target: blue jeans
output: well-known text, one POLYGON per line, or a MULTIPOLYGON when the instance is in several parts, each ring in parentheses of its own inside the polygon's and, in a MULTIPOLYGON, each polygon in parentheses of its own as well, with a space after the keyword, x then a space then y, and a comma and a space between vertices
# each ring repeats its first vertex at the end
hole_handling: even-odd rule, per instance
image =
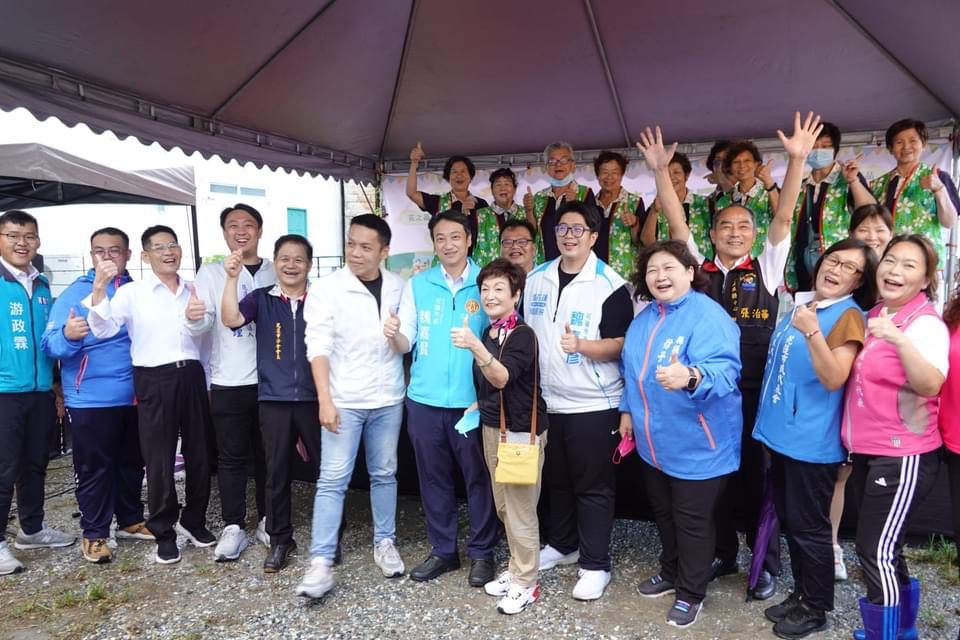
POLYGON ((397 497, 397 448, 403 413, 403 403, 375 409, 339 409, 341 421, 338 434, 322 429, 321 461, 313 512, 313 538, 310 552, 312 557, 322 557, 333 561, 343 510, 344 496, 353 472, 361 438, 364 444, 366 463, 370 478, 370 497, 374 528, 374 544, 395 537, 395 528, 397 497))

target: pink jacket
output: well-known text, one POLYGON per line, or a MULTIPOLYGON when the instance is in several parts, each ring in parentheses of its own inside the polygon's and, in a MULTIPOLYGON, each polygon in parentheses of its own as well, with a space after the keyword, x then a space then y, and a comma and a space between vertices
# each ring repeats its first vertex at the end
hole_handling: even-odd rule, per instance
MULTIPOLYGON (((938 449, 942 442, 937 426, 938 420, 939 399, 920 396, 910 388, 896 347, 884 340, 868 335, 862 349, 855 360, 846 391, 842 435, 844 445, 850 453, 899 457, 926 453, 938 449)), ((894 315, 893 322, 904 331, 916 318, 926 315, 939 316, 922 291, 894 315)), ((868 312, 868 320, 879 315, 882 303, 868 312)))
POLYGON ((939 426, 943 441, 946 446, 950 451, 960 454, 960 325, 951 332, 949 360, 950 368, 941 392, 940 403, 939 426))

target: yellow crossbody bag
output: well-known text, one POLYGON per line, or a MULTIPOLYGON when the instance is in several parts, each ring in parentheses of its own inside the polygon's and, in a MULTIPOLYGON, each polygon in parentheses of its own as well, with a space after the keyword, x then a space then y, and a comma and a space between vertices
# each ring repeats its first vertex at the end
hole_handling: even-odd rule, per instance
MULTIPOLYGON (((508 442, 505 413, 505 404, 502 388, 500 392, 500 439, 497 450, 497 465, 495 471, 495 482, 504 484, 535 485, 538 477, 540 448, 537 438, 537 411, 539 384, 538 377, 539 364, 537 339, 534 334, 534 378, 532 398, 531 425, 529 443, 508 442)), ((500 349, 501 357, 509 334, 500 349)))

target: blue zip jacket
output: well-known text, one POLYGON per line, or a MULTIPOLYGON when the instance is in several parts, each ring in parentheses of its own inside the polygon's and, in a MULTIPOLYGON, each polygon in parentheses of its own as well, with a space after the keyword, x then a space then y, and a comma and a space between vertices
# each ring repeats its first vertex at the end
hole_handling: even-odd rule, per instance
POLYGON ((294 313, 289 299, 281 293, 279 286, 273 285, 255 289, 240 301, 239 307, 246 323, 255 322, 257 326, 256 339, 257 343, 258 399, 262 401, 307 402, 317 402, 317 397, 310 364, 307 358, 305 339, 305 325, 303 315, 305 298, 300 300, 294 313))
MULTIPOLYGON (((85 275, 78 278, 58 297, 50 313, 49 321, 41 340, 41 347, 48 356, 61 361, 61 377, 65 406, 73 408, 89 408, 127 406, 134 404, 133 371, 130 350, 130 342, 125 324, 115 336, 103 340, 95 338, 91 332, 80 341, 69 340, 64 334, 64 328, 72 309, 77 316, 86 318, 90 310, 80 302, 92 292, 95 270, 91 268, 85 275)), ((128 273, 123 273, 107 286, 107 297, 112 298, 119 287, 132 281, 128 273)))
POLYGON ((51 301, 49 282, 40 274, 33 282, 33 296, 28 296, 24 288, 7 269, 0 265, 0 302, 3 318, 0 324, 0 393, 21 393, 51 390, 53 378, 53 362, 40 348, 41 338, 47 322, 51 301))
POLYGON ((469 317, 469 328, 478 336, 490 324, 480 302, 476 278, 481 269, 470 259, 463 286, 453 295, 445 281, 439 265, 415 276, 411 283, 417 315, 417 327, 410 338, 414 345, 408 397, 419 403, 439 408, 466 408, 477 400, 473 380, 473 356, 469 350, 455 347, 451 340, 451 329, 462 326, 464 316, 469 317))
POLYGON ((619 411, 631 414, 636 448, 643 460, 672 477, 689 480, 711 479, 739 469, 742 426, 741 397, 738 385, 741 366, 739 328, 722 307, 707 296, 692 290, 676 301, 668 304, 652 303, 636 316, 627 331, 621 358, 625 388, 619 411), (657 367, 670 365, 673 354, 684 366, 695 367, 702 373, 702 380, 693 393, 684 389, 668 391, 655 379, 657 367))
MULTIPOLYGON (((804 334, 792 325, 792 314, 788 314, 780 321, 771 340, 753 437, 778 453, 803 462, 824 464, 842 462, 846 456, 840 434, 845 386, 830 392, 817 378, 804 334)), ((817 309, 817 318, 823 335, 828 336, 836 323, 848 309, 860 309, 851 297, 817 309)))

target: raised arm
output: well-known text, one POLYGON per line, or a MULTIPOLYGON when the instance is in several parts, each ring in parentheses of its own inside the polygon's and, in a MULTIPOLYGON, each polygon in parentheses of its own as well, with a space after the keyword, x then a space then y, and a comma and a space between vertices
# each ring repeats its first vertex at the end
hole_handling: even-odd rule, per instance
MULTIPOLYGON (((677 195, 669 176, 669 164, 678 146, 676 142, 668 149, 664 147, 662 133, 658 125, 654 133, 648 128, 641 132, 640 141, 636 143, 647 165, 654 173, 657 190, 657 199, 669 225, 671 239, 685 242, 689 235, 689 229, 686 223, 683 206, 677 195)), ((654 218, 652 223, 655 230, 657 214, 652 210, 648 218, 654 218)))
POLYGON ((850 192, 854 209, 869 204, 876 204, 876 200, 862 176, 859 170, 859 162, 864 155, 861 153, 852 159, 844 163, 841 163, 841 170, 850 192))
POLYGON ((788 237, 790 233, 794 209, 801 190, 804 166, 806 159, 823 128, 820 124, 820 117, 809 112, 802 124, 800 113, 795 112, 794 133, 789 138, 779 129, 777 133, 788 156, 788 165, 782 190, 775 209, 775 213, 768 230, 768 238, 771 245, 776 245, 788 237))
POLYGON ((227 257, 224 263, 224 268, 227 276, 221 301, 221 322, 227 327, 233 329, 241 327, 246 324, 246 320, 240 311, 237 290, 237 282, 240 271, 243 267, 242 260, 238 251, 227 257))
POLYGON ((410 162, 406 184, 406 193, 407 197, 422 209, 424 206, 423 198, 418 188, 418 178, 417 174, 420 161, 424 158, 424 152, 419 141, 416 146, 410 151, 410 162))

